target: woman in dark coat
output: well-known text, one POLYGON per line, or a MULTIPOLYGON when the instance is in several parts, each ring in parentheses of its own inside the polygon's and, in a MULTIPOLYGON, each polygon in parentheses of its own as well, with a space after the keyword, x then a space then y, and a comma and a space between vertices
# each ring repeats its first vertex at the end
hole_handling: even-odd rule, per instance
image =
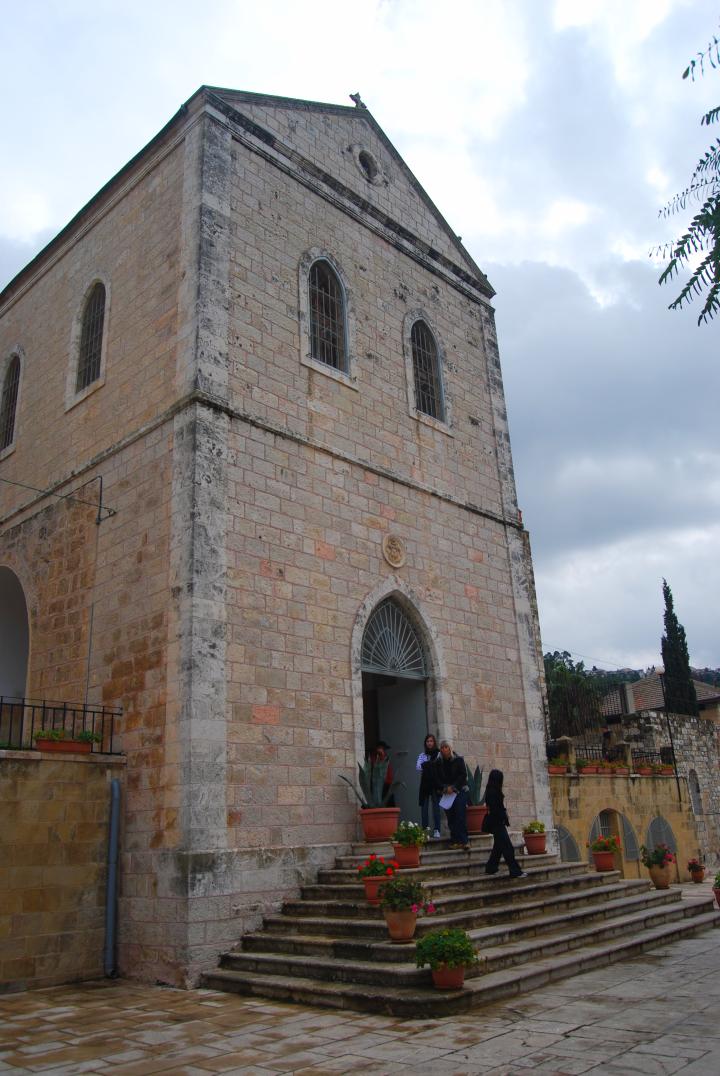
POLYGON ((504 805, 503 784, 503 772, 493 768, 489 775, 484 796, 484 801, 488 809, 488 813, 483 822, 483 832, 493 833, 493 846, 484 871, 489 875, 497 873, 501 856, 506 862, 511 878, 525 877, 525 873, 516 860, 514 849, 507 830, 509 819, 504 805))
POLYGON ((417 758, 416 769, 420 774, 419 799, 419 804, 421 808, 421 823, 424 829, 428 829, 429 817, 429 806, 432 802, 434 829, 433 838, 440 839, 441 816, 437 793, 435 789, 431 769, 431 764, 438 757, 439 749, 434 735, 428 734, 425 738, 423 750, 417 758))

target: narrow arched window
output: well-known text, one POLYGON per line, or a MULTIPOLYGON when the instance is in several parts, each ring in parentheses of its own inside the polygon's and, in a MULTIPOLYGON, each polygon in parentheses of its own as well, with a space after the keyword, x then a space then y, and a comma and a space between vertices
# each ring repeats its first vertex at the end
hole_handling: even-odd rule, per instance
POLYGON ((8 365, 2 387, 2 396, 0 402, 0 452, 12 444, 14 437, 16 413, 20 374, 20 359, 19 355, 13 355, 8 365))
POLYGON ((439 367, 438 349, 430 328, 424 321, 418 320, 413 325, 411 331, 411 342, 415 395, 415 404, 417 411, 430 417, 444 421, 445 416, 439 367))
POLYGON ((327 261, 318 259, 311 267, 309 275, 310 330, 311 358, 341 371, 347 371, 346 348, 345 302, 342 286, 337 276, 327 261))
POLYGON ((82 319, 78 359, 76 391, 81 392, 100 377, 106 294, 105 286, 99 281, 93 287, 87 299, 82 319))

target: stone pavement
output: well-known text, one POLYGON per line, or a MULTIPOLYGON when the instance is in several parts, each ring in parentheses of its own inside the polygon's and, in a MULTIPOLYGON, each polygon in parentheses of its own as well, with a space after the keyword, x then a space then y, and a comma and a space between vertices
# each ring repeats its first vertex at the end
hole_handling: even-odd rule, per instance
POLYGON ((100 1073, 116 1076, 238 1074, 339 1074, 364 1069, 376 1076, 410 1070, 417 1074, 565 1074, 711 1074, 720 1072, 720 975, 720 929, 605 967, 457 1018, 417 1021, 251 1000, 207 990, 188 992, 127 982, 100 981, 0 997, 0 1075, 41 1073, 48 1076, 100 1073))

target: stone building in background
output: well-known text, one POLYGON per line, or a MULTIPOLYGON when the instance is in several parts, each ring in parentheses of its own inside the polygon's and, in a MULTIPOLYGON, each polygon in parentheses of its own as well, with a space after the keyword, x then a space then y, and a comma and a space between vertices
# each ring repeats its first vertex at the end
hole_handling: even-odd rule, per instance
MULTIPOLYGON (((407 816, 417 811, 413 763, 428 729, 451 740, 468 761, 505 770, 512 820, 552 819, 545 761, 540 648, 529 545, 517 507, 490 285, 366 109, 328 105, 203 87, 0 294, 0 696, 122 707, 114 744, 125 754, 119 914, 120 973, 176 983, 195 981, 201 969, 357 832, 356 809, 343 782, 379 736, 389 742, 409 790, 400 796, 407 816)), ((0 778, 14 754, 0 756, 0 778)))

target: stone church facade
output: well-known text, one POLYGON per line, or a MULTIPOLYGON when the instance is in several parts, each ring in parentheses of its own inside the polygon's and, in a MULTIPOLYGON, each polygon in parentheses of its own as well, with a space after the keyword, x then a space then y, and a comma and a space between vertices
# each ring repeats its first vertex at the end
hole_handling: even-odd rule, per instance
POLYGON ((175 983, 194 982, 216 955, 357 834, 357 811, 343 782, 379 735, 392 745, 399 774, 409 777, 405 813, 415 810, 414 761, 427 730, 450 739, 469 762, 505 770, 512 820, 552 819, 545 761, 540 647, 529 544, 517 506, 490 286, 367 110, 202 87, 149 143, 0 294, 0 641, 0 695, 121 706, 116 744, 125 755, 118 952, 120 973, 175 983))

